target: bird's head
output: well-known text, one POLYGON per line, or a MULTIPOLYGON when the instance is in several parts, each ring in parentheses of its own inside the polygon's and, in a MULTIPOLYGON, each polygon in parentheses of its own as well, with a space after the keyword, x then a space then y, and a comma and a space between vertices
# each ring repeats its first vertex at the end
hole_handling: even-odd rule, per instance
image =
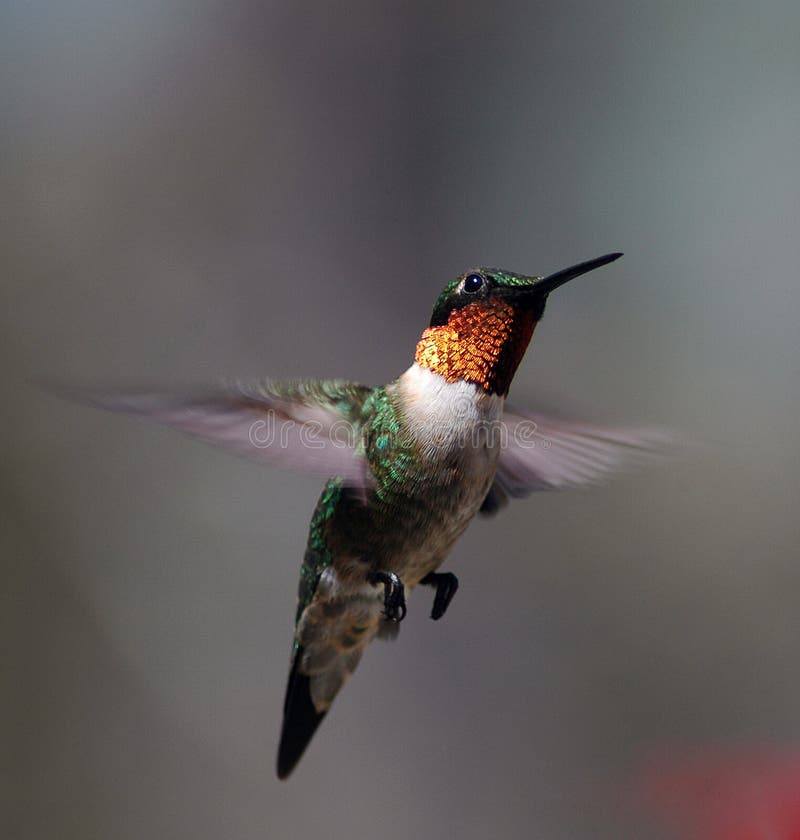
POLYGON ((620 258, 621 253, 613 253, 568 268, 546 277, 527 276, 493 268, 470 269, 448 284, 436 302, 429 327, 423 333, 417 346, 415 362, 450 381, 466 380, 475 384, 487 392, 505 396, 538 322, 542 317, 549 293, 567 281, 620 258))

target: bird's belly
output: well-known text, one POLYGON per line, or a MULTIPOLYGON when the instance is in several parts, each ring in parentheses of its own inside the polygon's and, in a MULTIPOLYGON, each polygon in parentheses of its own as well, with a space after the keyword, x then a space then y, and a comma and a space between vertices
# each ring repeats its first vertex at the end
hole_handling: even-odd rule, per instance
POLYGON ((494 475, 497 457, 495 452, 487 450, 473 455, 469 461, 458 465, 454 470, 455 477, 451 481, 435 482, 422 493, 412 497, 404 504, 399 505, 394 526, 399 538, 379 561, 385 569, 398 575, 408 587, 413 587, 426 575, 439 567, 480 507, 491 485, 494 475))

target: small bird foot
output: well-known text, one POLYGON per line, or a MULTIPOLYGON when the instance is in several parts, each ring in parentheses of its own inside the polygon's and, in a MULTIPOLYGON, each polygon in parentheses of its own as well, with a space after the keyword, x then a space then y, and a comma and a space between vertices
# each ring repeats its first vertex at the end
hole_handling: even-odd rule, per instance
POLYGON ((447 572, 443 573, 435 573, 431 572, 420 580, 420 584, 434 586, 436 587, 436 591, 431 616, 432 620, 437 620, 443 616, 447 609, 459 586, 457 577, 452 573, 447 572))
POLYGON ((388 572, 372 572, 368 577, 368 582, 373 585, 383 584, 384 588, 384 616, 386 620, 398 622, 402 621, 407 612, 404 591, 404 585, 396 574, 388 572))

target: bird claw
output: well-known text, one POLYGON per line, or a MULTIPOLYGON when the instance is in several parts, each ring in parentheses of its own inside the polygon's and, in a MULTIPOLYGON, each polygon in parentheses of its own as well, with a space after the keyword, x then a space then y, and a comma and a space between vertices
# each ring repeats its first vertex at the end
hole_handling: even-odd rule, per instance
POLYGON ((420 580, 420 584, 435 586, 436 590, 431 616, 432 620, 437 620, 443 616, 458 588, 459 584, 457 577, 452 573, 448 572, 440 573, 435 573, 431 572, 420 580))
POLYGON ((368 577, 368 582, 373 585, 384 585, 384 618, 388 621, 401 622, 406 615, 407 610, 405 601, 404 586, 401 580, 396 574, 389 572, 373 572, 368 577))

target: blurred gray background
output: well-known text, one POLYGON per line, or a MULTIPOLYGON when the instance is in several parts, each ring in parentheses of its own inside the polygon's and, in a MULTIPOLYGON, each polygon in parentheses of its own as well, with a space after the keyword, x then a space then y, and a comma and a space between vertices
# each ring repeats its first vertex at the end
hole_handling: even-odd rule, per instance
POLYGON ((656 837, 665 829, 634 805, 638 765, 650 753, 712 743, 794 745, 800 738, 800 423, 800 234, 800 7, 795 3, 387 3, 141 2, 4 3, 0 24, 2 133, 0 336, 3 384, 0 513, 3 567, 2 836, 10 838, 221 838, 656 837), (512 401, 604 420, 667 424, 695 443, 681 458, 599 489, 534 497, 470 528, 448 563, 463 585, 444 622, 429 621, 430 593, 416 592, 397 642, 373 645, 288 784, 275 780, 274 766, 300 561, 319 481, 259 468, 156 427, 58 401, 25 383, 38 378, 122 384, 215 382, 221 377, 341 376, 376 385, 404 371, 442 283, 476 262, 541 274, 619 248, 625 259, 558 292, 513 385, 512 401))

